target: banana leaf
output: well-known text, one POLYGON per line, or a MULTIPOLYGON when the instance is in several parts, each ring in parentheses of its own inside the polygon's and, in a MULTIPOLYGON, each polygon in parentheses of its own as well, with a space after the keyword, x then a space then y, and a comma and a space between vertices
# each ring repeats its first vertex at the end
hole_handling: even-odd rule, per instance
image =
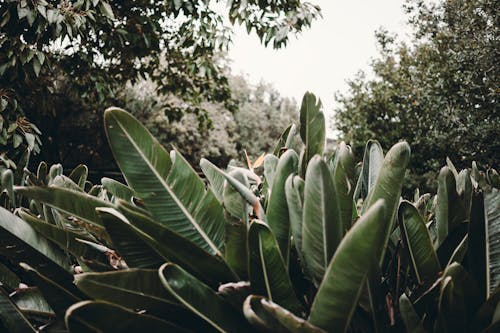
POLYGON ((277 166, 279 161, 279 159, 276 155, 267 154, 264 159, 263 165, 264 167, 264 176, 269 188, 272 188, 272 184, 273 184, 277 166))
POLYGON ((412 266, 417 279, 418 283, 422 283, 426 280, 436 277, 441 270, 440 264, 436 253, 433 247, 431 239, 424 222, 417 209, 409 201, 402 201, 399 207, 398 220, 400 224, 401 235, 411 260, 412 266))
MULTIPOLYGON (((362 213, 366 212, 368 208, 380 199, 384 199, 386 206, 385 217, 382 223, 384 223, 386 230, 383 234, 387 236, 383 243, 387 245, 393 226, 400 200, 405 173, 410 160, 410 146, 405 142, 399 142, 392 147, 387 153, 384 159, 378 175, 372 188, 369 193, 363 206, 362 213)), ((382 252, 374 255, 382 261, 386 249, 385 245, 379 248, 382 252)))
POLYGON ((312 305, 309 320, 311 324, 330 332, 346 332, 363 289, 366 283, 369 272, 373 262, 380 262, 380 257, 386 244, 384 240, 388 239, 388 230, 384 222, 386 216, 384 199, 380 199, 374 204, 369 209, 346 234, 330 262, 312 305))
POLYGON ((85 187, 85 182, 87 181, 88 173, 88 168, 85 164, 81 164, 74 168, 68 177, 75 183, 83 190, 85 187))
POLYGON ((213 254, 219 254, 224 238, 224 223, 222 208, 210 190, 206 191, 203 182, 194 171, 177 152, 173 153, 173 161, 167 152, 145 127, 132 116, 123 110, 116 108, 110 108, 105 111, 104 119, 106 132, 112 152, 128 184, 143 201, 156 220, 194 242, 207 251, 213 254))
POLYGON ((118 305, 102 301, 83 301, 73 305, 67 310, 65 318, 66 325, 70 332, 74 333, 93 332, 98 333, 103 332, 126 333, 145 332, 158 333, 162 332, 181 333, 191 332, 164 320, 148 315, 137 313, 118 305))
POLYGON ((26 264, 22 263, 20 264, 33 282, 38 288, 45 298, 50 306, 59 317, 64 317, 66 310, 75 303, 87 298, 85 295, 80 292, 74 287, 70 290, 66 289, 62 286, 53 281, 32 268, 26 264))
POLYGON ((441 170, 438 176, 438 182, 437 201, 435 213, 438 235, 438 243, 442 244, 448 235, 450 233, 459 225, 463 222, 466 222, 466 215, 462 200, 460 198, 457 192, 456 185, 456 180, 451 170, 445 166, 441 170))
POLYGON ((70 273, 71 269, 65 253, 35 231, 29 224, 0 206, 0 254, 16 265, 21 262, 25 262, 34 267, 48 277, 66 286, 71 285, 72 277, 70 273))
POLYGON ((227 303, 208 286, 204 284, 175 264, 167 263, 162 266, 159 271, 160 279, 164 287, 182 304, 188 309, 203 319, 220 332, 239 332, 244 333, 253 331, 243 316, 228 303, 227 303))
POLYGON ((421 319, 416 312, 408 297, 404 294, 402 294, 399 299, 399 309, 405 326, 408 333, 426 333, 427 331, 425 330, 421 319))
POLYGON ((298 176, 290 175, 287 180, 285 184, 285 193, 288 207, 290 222, 290 227, 293 239, 293 242, 300 259, 303 263, 302 248, 302 233, 303 213, 304 191, 304 181, 298 176))
POLYGON ((307 92, 303 97, 300 110, 300 136, 305 146, 300 161, 301 176, 305 177, 309 162, 315 154, 322 155, 324 149, 326 134, 324 113, 321 111, 322 105, 321 101, 316 99, 315 95, 309 92, 307 92))
MULTIPOLYGON (((238 279, 237 278, 222 257, 213 255, 205 251, 189 240, 183 237, 161 224, 147 217, 129 209, 123 202, 119 202, 118 206, 125 216, 113 209, 100 209, 99 212, 107 225, 107 229, 115 228, 118 226, 130 230, 127 232, 132 233, 140 238, 149 249, 155 251, 164 261, 171 261, 181 265, 211 285, 216 286, 220 283, 230 282, 238 279)), ((143 245, 138 249, 143 249, 143 245)))
POLYGON ((310 276, 315 284, 318 285, 323 277, 325 271, 334 253, 344 234, 340 204, 338 200, 337 192, 332 181, 331 174, 326 164, 321 157, 316 156, 311 159, 306 175, 304 190, 303 220, 302 229, 302 248, 306 273, 310 276))
POLYGON ((326 333, 326 331, 314 326, 302 318, 296 316, 286 309, 260 296, 250 295, 245 301, 243 307, 244 314, 248 321, 253 325, 265 331, 289 333, 326 333))
POLYGON ((341 211, 344 233, 351 228, 353 220, 353 210, 354 180, 355 175, 354 164, 354 157, 351 148, 343 142, 341 142, 338 147, 333 164, 333 172, 332 177, 337 196, 332 199, 338 200, 339 204, 338 205, 341 211))
POLYGON ((34 333, 39 332, 31 324, 26 317, 17 306, 0 287, 0 328, 3 326, 7 329, 9 333, 34 333))
POLYGON ((282 150, 292 148, 293 140, 295 136, 296 132, 296 124, 292 124, 289 126, 284 130, 275 146, 273 153, 275 156, 280 157, 282 150))
POLYGON ((102 229, 103 227, 98 215, 95 210, 99 207, 113 207, 114 205, 107 201, 101 200, 88 194, 60 187, 50 187, 15 187, 15 191, 20 194, 31 199, 37 200, 64 213, 96 226, 97 229, 102 229))
POLYGON ((384 158, 383 150, 378 141, 373 140, 369 140, 366 145, 361 169, 359 177, 356 186, 353 197, 355 201, 360 198, 365 199, 368 194, 372 189, 380 171, 384 158))
POLYGON ((184 327, 195 328, 204 324, 190 312, 180 305, 174 297, 168 293, 162 285, 157 270, 147 269, 130 269, 120 271, 100 273, 86 273, 75 275, 75 283, 79 289, 94 299, 114 303, 132 309, 139 309, 146 310, 147 313, 171 322, 184 325, 184 327))
POLYGON ((288 266, 290 251, 290 237, 291 233, 289 212, 286 197, 285 182, 289 175, 297 173, 298 167, 298 156, 294 150, 287 150, 280 158, 277 165, 266 212, 267 222, 270 228, 275 236, 277 241, 286 266, 288 266))
POLYGON ((489 266, 489 274, 488 272, 489 280, 488 296, 499 284, 500 286, 500 190, 497 188, 492 188, 491 191, 487 191, 484 196, 484 205, 486 224, 488 228, 488 246, 489 254, 488 258, 489 266))
POLYGON ((297 299, 276 239, 267 225, 255 219, 251 224, 248 237, 249 255, 249 273, 252 290, 261 295, 265 295, 270 300, 286 308, 293 313, 297 315, 303 315, 304 310, 302 305, 297 299))
POLYGON ((131 200, 134 195, 134 193, 132 189, 126 185, 119 182, 113 179, 105 177, 101 178, 101 183, 105 190, 112 194, 114 197, 127 201, 131 201, 131 200))

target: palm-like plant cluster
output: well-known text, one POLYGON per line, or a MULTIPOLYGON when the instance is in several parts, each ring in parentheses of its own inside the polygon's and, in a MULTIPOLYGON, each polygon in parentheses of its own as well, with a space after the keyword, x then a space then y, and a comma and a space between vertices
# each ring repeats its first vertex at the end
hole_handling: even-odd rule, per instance
POLYGON ((297 129, 293 124, 281 136, 274 151, 244 168, 231 167, 223 171, 205 159, 199 164, 207 180, 202 179, 175 148, 169 154, 137 120, 123 110, 114 108, 105 111, 105 125, 109 143, 127 184, 106 177, 96 186, 87 181, 88 169, 82 164, 65 177, 61 166, 40 164, 37 171, 18 176, 7 170, 2 175, 0 219, 0 327, 10 332, 137 332, 382 332, 393 331, 424 332, 494 332, 499 326, 498 256, 500 247, 497 243, 500 206, 498 174, 493 169, 484 174, 475 167, 457 172, 451 162, 440 171, 438 195, 415 193, 414 202, 400 199, 411 148, 405 142, 396 143, 385 155, 377 141, 368 141, 362 163, 357 167, 350 147, 341 142, 333 154, 325 154, 325 123, 319 100, 307 92, 301 105, 299 134, 304 147, 293 147, 297 129))

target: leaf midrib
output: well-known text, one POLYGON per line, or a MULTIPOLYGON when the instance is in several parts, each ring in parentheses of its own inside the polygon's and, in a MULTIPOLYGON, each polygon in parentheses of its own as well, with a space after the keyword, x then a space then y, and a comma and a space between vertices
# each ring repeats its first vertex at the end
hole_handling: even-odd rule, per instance
POLYGON ((202 228, 198 225, 191 215, 180 201, 176 196, 170 189, 165 181, 159 174, 147 157, 143 154, 142 150, 138 146, 126 130, 118 119, 113 115, 114 119, 129 141, 144 160, 149 168, 160 182, 163 187, 181 210, 187 219, 193 226, 195 229, 202 237, 209 246, 215 253, 217 255, 221 256, 220 251, 205 233, 202 228))

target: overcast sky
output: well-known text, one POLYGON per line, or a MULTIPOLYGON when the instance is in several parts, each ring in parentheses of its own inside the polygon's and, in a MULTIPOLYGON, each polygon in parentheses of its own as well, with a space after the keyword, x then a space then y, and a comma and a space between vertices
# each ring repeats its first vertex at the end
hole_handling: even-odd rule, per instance
POLYGON ((377 51, 374 33, 378 28, 383 27, 404 37, 407 33, 406 20, 402 7, 405 0, 380 0, 376 1, 360 0, 321 0, 309 1, 321 5, 323 18, 313 22, 312 28, 302 33, 297 39, 292 38, 286 48, 274 51, 271 47, 264 48, 255 34, 248 35, 243 27, 235 27, 234 43, 230 49, 229 55, 232 60, 233 73, 246 73, 251 82, 255 83, 262 79, 273 84, 284 96, 296 98, 299 103, 305 91, 311 91, 321 98, 326 112, 330 113, 334 105, 334 91, 347 91, 346 79, 352 78, 359 69, 369 70, 369 59, 377 56, 377 51))

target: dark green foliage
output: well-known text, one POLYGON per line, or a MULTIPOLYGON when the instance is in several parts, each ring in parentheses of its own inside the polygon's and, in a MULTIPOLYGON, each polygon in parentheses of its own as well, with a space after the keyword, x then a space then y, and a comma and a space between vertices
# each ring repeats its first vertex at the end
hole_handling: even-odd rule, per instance
MULTIPOLYGON (((451 162, 443 169, 436 196, 415 194, 414 202, 401 200, 405 172, 410 161, 410 146, 405 142, 396 143, 385 155, 377 142, 371 141, 366 147, 363 169, 356 181, 354 173, 354 157, 346 143, 340 143, 333 157, 318 154, 301 158, 290 146, 294 132, 287 128, 272 153, 248 164, 247 168, 230 166, 224 171, 204 159, 199 163, 208 180, 202 180, 177 150, 167 152, 143 125, 124 110, 110 107, 104 114, 109 145, 128 185, 105 178, 100 186, 87 182, 87 168, 79 166, 66 176, 61 166, 41 164, 36 174, 28 172, 15 186, 13 174, 6 172, 3 178, 5 208, 0 208, 0 323, 8 332, 33 331, 45 325, 46 329, 76 332, 128 331, 203 332, 281 332, 292 333, 405 331, 412 332, 478 332, 484 329, 494 331, 498 325, 497 310, 500 292, 498 288, 498 193, 496 171, 480 172, 474 164, 471 170, 458 172, 451 162), (18 205, 20 218, 11 213, 18 205)), ((302 104, 302 119, 300 126, 303 135, 300 155, 305 156, 304 149, 322 153, 325 143, 323 138, 306 135, 313 128, 324 129, 323 114, 314 95, 307 93, 302 104)))
MULTIPOLYGON (((147 77, 157 84, 159 93, 163 95, 173 93, 192 103, 194 111, 202 118, 205 114, 198 104, 204 100, 222 103, 231 110, 235 108, 222 63, 216 54, 227 50, 231 40, 231 24, 246 24, 249 34, 252 29, 266 46, 270 41, 275 48, 285 46, 289 37, 309 27, 320 14, 319 7, 300 1, 287 2, 235 1, 229 6, 205 1, 123 1, 119 0, 37 1, 18 1, 6 0, 0 7, 0 131, 1 159, 8 168, 18 163, 19 155, 27 148, 35 152, 39 152, 40 132, 31 122, 36 123, 45 135, 42 140, 47 147, 43 154, 52 162, 58 162, 67 157, 61 148, 60 137, 73 137, 75 147, 83 142, 77 135, 85 136, 85 129, 95 129, 88 136, 102 131, 100 110, 106 105, 118 104, 120 92, 125 84, 147 77), (87 120, 87 125, 76 127, 81 132, 73 133, 70 123, 87 120), (230 27, 224 24, 224 17, 229 17, 230 27)), ((183 113, 187 107, 169 103, 171 113, 183 113)), ((96 147, 91 144, 84 147, 88 155, 94 156, 96 147)))
POLYGON ((407 43, 398 43, 390 33, 381 30, 377 35, 381 55, 371 63, 375 76, 372 80, 362 73, 350 81, 348 93, 337 95, 336 123, 343 139, 350 143, 358 155, 367 140, 375 138, 385 147, 399 140, 406 140, 412 147, 413 156, 407 190, 416 186, 435 192, 436 186, 434 180, 447 155, 461 168, 468 167, 473 160, 481 161, 486 167, 498 167, 500 144, 498 128, 500 114, 498 110, 498 87, 500 80, 500 72, 498 66, 498 38, 500 25, 498 19, 498 3, 492 0, 454 1, 429 2, 417 0, 409 0, 406 4, 410 25, 413 30, 411 40, 407 43))

